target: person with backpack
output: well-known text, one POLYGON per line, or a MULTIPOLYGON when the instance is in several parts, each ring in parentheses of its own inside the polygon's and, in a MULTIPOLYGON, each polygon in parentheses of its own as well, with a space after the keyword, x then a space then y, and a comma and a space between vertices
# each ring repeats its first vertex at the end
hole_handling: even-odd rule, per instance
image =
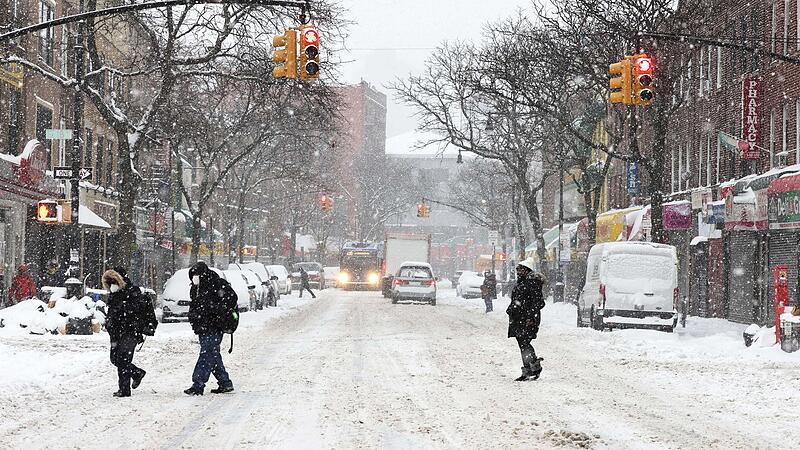
POLYGON ((150 303, 142 293, 139 287, 133 285, 126 275, 126 271, 120 267, 105 271, 102 277, 103 287, 109 291, 105 326, 110 338, 110 355, 111 363, 117 367, 118 377, 118 390, 112 394, 116 397, 131 397, 131 389, 137 389, 145 375, 146 371, 134 365, 132 361, 137 345, 144 342, 144 335, 154 335, 157 322, 154 312, 150 303))
POLYGON ((517 282, 511 294, 511 301, 506 311, 509 317, 508 338, 516 338, 523 362, 522 373, 515 381, 524 381, 532 378, 536 381, 542 372, 541 359, 537 357, 531 341, 537 338, 541 319, 541 310, 545 305, 543 294, 544 277, 540 274, 534 273, 534 261, 529 258, 520 262, 516 268, 517 282))
POLYGON ((199 337, 200 351, 192 376, 192 386, 183 392, 188 395, 203 395, 205 386, 212 372, 218 383, 218 388, 210 390, 214 393, 225 393, 234 391, 233 384, 225 368, 220 351, 220 345, 224 333, 232 333, 238 324, 237 297, 235 292, 227 281, 221 278, 203 262, 198 262, 189 269, 191 303, 189 307, 188 318, 194 332, 199 337))

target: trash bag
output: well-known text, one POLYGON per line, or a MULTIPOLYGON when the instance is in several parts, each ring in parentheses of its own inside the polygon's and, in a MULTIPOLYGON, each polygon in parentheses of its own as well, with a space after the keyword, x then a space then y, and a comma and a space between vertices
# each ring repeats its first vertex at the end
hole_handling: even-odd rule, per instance
POLYGON ((66 330, 67 334, 82 335, 93 335, 92 322, 92 317, 76 318, 72 317, 68 319, 66 330))

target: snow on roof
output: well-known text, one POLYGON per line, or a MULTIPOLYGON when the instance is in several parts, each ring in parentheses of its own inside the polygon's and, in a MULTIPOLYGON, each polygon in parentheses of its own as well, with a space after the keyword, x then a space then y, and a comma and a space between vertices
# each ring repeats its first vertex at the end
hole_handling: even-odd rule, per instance
POLYGON ((709 238, 706 236, 695 236, 690 243, 690 246, 695 246, 703 242, 707 242, 709 238))
POLYGON ((18 156, 11 155, 6 153, 0 153, 0 159, 2 159, 12 163, 12 164, 19 165, 21 164, 21 158, 18 156))
POLYGON ((112 228, 111 225, 87 207, 81 204, 79 207, 79 224, 89 226, 106 229, 112 228))
POLYGON ((413 266, 426 267, 430 268, 432 267, 429 263, 425 262, 410 261, 406 261, 401 263, 401 267, 404 266, 413 266))
POLYGON ((623 241, 619 242, 609 242, 597 244, 590 249, 590 255, 596 255, 598 252, 604 256, 611 254, 659 254, 677 258, 675 247, 665 244, 641 241, 623 241))

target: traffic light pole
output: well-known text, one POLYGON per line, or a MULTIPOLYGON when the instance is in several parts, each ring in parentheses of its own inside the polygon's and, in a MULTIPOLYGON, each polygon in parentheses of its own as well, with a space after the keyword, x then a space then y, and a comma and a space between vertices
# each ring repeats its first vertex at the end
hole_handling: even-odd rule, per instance
MULTIPOLYGON (((70 157, 72 173, 70 179, 71 221, 70 229, 68 233, 68 256, 67 260, 70 267, 80 267, 81 256, 80 251, 80 222, 79 218, 80 192, 79 188, 80 178, 79 174, 81 166, 81 152, 83 121, 83 95, 80 89, 75 89, 73 99, 73 137, 70 157)), ((73 49, 75 62, 75 79, 78 86, 83 82, 84 62, 84 49, 83 45, 85 20, 78 20, 76 29, 75 44, 73 49)), ((83 13, 84 1, 78 0, 79 15, 83 13)), ((80 275, 71 272, 70 276, 80 275)))

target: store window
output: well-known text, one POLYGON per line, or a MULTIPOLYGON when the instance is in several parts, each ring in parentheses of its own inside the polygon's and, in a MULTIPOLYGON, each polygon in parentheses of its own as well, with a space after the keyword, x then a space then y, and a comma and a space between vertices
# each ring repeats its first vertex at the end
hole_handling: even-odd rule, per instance
POLYGON ((94 147, 94 143, 93 132, 88 127, 85 131, 85 144, 83 159, 83 167, 90 167, 94 158, 94 152, 93 154, 94 147))
POLYGON ((7 133, 8 148, 7 152, 11 154, 18 154, 20 143, 22 116, 21 118, 22 110, 22 96, 20 91, 12 88, 13 89, 9 89, 9 111, 7 133))

